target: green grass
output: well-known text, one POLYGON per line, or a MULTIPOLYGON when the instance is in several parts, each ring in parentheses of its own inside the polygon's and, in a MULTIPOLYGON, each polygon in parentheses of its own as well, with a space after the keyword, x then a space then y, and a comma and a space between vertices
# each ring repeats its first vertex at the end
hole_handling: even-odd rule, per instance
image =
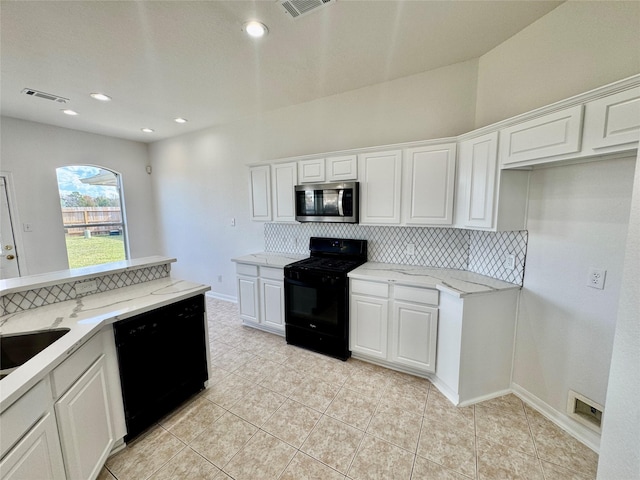
POLYGON ((123 236, 94 236, 88 239, 81 236, 72 236, 66 235, 67 252, 69 263, 69 268, 76 268, 106 263, 125 260, 124 243, 123 236))

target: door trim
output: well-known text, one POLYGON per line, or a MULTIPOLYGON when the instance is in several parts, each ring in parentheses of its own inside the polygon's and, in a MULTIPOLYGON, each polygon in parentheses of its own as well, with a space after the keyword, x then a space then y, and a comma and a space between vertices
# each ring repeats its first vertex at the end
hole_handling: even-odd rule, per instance
POLYGON ((18 270, 20 277, 28 275, 28 271, 25 253, 23 246, 22 225, 15 195, 13 176, 11 172, 0 170, 0 177, 4 177, 5 181, 7 196, 8 206, 11 217, 11 221, 17 257, 18 270))

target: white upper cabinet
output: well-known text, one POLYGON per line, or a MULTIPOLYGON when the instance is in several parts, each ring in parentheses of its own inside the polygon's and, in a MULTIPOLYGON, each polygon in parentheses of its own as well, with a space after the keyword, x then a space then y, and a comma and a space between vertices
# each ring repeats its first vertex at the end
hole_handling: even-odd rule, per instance
POLYGON ((400 224, 401 178, 401 165, 402 155, 401 150, 390 150, 392 151, 370 152, 358 155, 358 163, 360 187, 360 224, 400 224))
POLYGON ((456 226, 462 228, 470 228, 497 231, 526 229, 526 212, 529 172, 521 170, 499 170, 497 163, 497 152, 498 132, 493 132, 485 135, 460 142, 458 153, 458 170, 456 213, 456 226))
POLYGON ((495 197, 495 188, 497 172, 497 145, 498 133, 494 132, 474 139, 461 142, 459 146, 458 204, 457 222, 463 227, 470 227, 491 228, 493 223, 493 216, 495 197))
POLYGON ((298 179, 299 183, 320 183, 325 181, 325 160, 323 157, 318 159, 306 160, 298 162, 298 171, 299 175, 298 179))
POLYGON ((273 167, 272 189, 273 201, 273 221, 280 222, 295 222, 295 197, 294 190, 297 180, 297 162, 288 162, 290 163, 274 164, 273 167))
POLYGON ((627 147, 625 148, 616 148, 615 151, 637 148, 640 137, 640 86, 592 101, 586 104, 583 146, 586 153, 607 153, 614 147, 627 147))
POLYGON ((451 225, 453 221, 453 213, 456 159, 456 143, 448 143, 441 145, 433 145, 408 149, 404 150, 403 171, 403 181, 402 214, 403 224, 412 225, 451 225))
POLYGON ((348 155, 329 157, 326 159, 327 179, 329 182, 352 181, 357 180, 357 155, 353 154, 354 155, 348 155))
POLYGON ((537 118, 500 130, 500 165, 525 164, 530 160, 541 164, 540 159, 579 152, 581 147, 582 120, 584 108, 581 104, 573 107, 537 118))
POLYGON ((251 219, 254 221, 271 221, 272 217, 271 208, 271 184, 270 165, 250 167, 250 184, 251 206, 251 219))

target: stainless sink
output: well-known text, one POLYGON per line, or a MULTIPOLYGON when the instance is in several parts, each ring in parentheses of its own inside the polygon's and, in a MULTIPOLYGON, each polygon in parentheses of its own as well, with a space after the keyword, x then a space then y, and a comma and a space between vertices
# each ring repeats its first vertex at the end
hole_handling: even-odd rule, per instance
POLYGON ((59 328, 32 332, 4 335, 0 335, 0 379, 4 378, 8 374, 69 332, 69 328, 59 328))

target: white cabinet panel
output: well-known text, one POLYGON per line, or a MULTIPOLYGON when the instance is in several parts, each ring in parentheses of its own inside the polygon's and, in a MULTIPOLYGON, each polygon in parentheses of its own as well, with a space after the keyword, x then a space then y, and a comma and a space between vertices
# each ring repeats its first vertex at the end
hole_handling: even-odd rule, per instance
POLYGON ((238 297, 239 313, 241 318, 244 322, 259 323, 258 296, 258 281, 257 277, 252 277, 238 276, 237 282, 238 288, 238 297))
POLYGON ((297 179, 297 162, 288 162, 290 163, 278 164, 273 165, 273 221, 280 222, 295 222, 295 198, 294 189, 297 179))
POLYGON ((455 183, 456 149, 456 143, 418 147, 405 150, 403 164, 404 172, 403 185, 403 223, 410 225, 450 225, 453 221, 454 187, 455 183))
POLYGON ((255 221, 271 221, 272 217, 271 208, 271 178, 269 165, 250 168, 250 185, 251 207, 251 219, 255 221))
POLYGON ((584 146, 586 150, 593 149, 596 153, 600 149, 628 144, 628 148, 637 148, 637 144, 640 139, 640 87, 628 90, 589 102, 586 106, 584 136, 584 146))
POLYGON ((116 440, 113 432, 104 356, 103 354, 89 369, 60 399, 55 405, 65 466, 70 479, 95 479, 108 456, 116 440))
POLYGON ((427 372, 434 373, 435 369, 437 337, 438 308, 431 307, 394 301, 393 307, 394 311, 392 323, 391 344, 391 361, 427 372))
POLYGON ((501 165, 509 165, 522 162, 538 160, 554 156, 579 152, 581 148, 583 106, 579 105, 561 111, 550 114, 500 130, 500 155, 501 165))
POLYGON ((260 304, 261 310, 261 320, 264 325, 284 332, 284 285, 283 281, 270 280, 260 278, 261 291, 261 300, 260 304))
POLYGON ((325 162, 324 157, 320 159, 316 159, 300 161, 298 166, 299 174, 299 183, 319 183, 325 181, 325 162))
POLYGON ((329 157, 326 159, 327 179, 329 182, 352 181, 357 180, 357 155, 345 155, 343 156, 339 156, 329 157))
POLYGON ((360 224, 400 224, 401 178, 401 166, 402 154, 400 150, 391 151, 366 153, 358 155, 361 199, 360 210, 360 224))
POLYGON ((458 190, 459 214, 458 223, 465 227, 476 227, 491 228, 493 224, 493 218, 497 170, 497 145, 498 133, 494 132, 477 138, 461 142, 459 150, 459 177, 458 190))
POLYGON ((355 352, 382 359, 387 359, 388 327, 388 302, 387 300, 356 295, 351 295, 350 300, 350 323, 351 321, 350 349, 355 352))
POLYGON ((66 479, 63 461, 59 441, 55 418, 51 409, 38 422, 0 462, 0 478, 7 480, 62 480, 66 479))

